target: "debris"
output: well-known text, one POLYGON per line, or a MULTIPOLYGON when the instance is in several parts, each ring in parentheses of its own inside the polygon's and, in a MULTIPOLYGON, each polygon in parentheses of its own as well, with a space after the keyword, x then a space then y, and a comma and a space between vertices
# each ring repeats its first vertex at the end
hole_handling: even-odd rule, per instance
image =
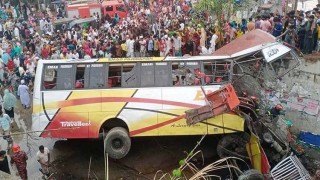
POLYGON ((240 102, 234 88, 231 84, 227 84, 218 90, 211 93, 205 95, 206 100, 209 104, 210 105, 206 105, 199 108, 188 110, 184 113, 186 113, 187 125, 192 125, 202 121, 230 111, 234 109, 239 106, 240 102))
POLYGON ((271 171, 270 175, 272 180, 273 179, 277 180, 284 179, 293 179, 310 180, 312 179, 310 175, 303 165, 301 163, 299 159, 295 156, 289 156, 276 165, 271 171))

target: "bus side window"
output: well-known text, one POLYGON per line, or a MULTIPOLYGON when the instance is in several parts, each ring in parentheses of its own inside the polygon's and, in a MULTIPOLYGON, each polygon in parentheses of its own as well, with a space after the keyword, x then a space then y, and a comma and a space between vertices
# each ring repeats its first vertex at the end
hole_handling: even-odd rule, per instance
POLYGON ((135 65, 137 64, 135 63, 124 63, 123 66, 121 77, 121 87, 136 87, 140 86, 139 75, 139 67, 135 65))
POLYGON ((70 90, 75 88, 73 88, 73 84, 74 78, 73 80, 74 73, 74 69, 72 64, 61 64, 60 66, 59 64, 57 79, 57 89, 60 90, 70 90))
POLYGON ((213 62, 215 63, 209 62, 204 62, 204 71, 205 77, 204 75, 205 84, 216 83, 221 83, 225 82, 229 80, 230 70, 230 65, 232 65, 228 62, 223 62, 219 63, 213 62))
MULTIPOLYGON (((212 63, 206 62, 204 64, 204 73, 203 77, 205 82, 205 84, 209 84, 213 83, 214 75, 214 65, 213 67, 212 63)), ((201 73, 199 70, 198 74, 201 75, 200 73, 201 73)))
POLYGON ((98 63, 100 64, 91 64, 90 71, 90 79, 89 84, 90 82, 90 88, 104 88, 105 86, 106 73, 107 73, 106 69, 105 64, 104 64, 98 63))
POLYGON ((173 80, 172 79, 170 63, 166 62, 156 62, 155 65, 155 71, 154 75, 155 81, 155 86, 161 87, 166 86, 171 86, 173 80))
POLYGON ((172 84, 175 86, 179 86, 184 85, 185 75, 183 68, 184 68, 184 63, 182 62, 173 62, 172 65, 172 84))
POLYGON ((141 81, 141 87, 153 87, 155 84, 155 80, 154 63, 141 63, 140 75, 141 81))
POLYGON ((109 64, 108 79, 108 86, 109 88, 116 87, 121 87, 121 70, 122 65, 120 64, 109 64))
POLYGON ((201 85, 201 77, 197 76, 197 73, 200 69, 200 63, 199 61, 195 61, 193 62, 189 61, 185 63, 186 65, 185 69, 186 75, 186 84, 190 86, 197 85, 201 85))
POLYGON ((57 89, 57 72, 58 66, 54 65, 49 65, 44 67, 43 85, 43 89, 57 89))
POLYGON ((76 90, 77 89, 85 88, 85 82, 89 81, 88 80, 86 76, 89 72, 86 72, 90 69, 85 67, 87 66, 84 64, 78 64, 76 68, 75 86, 76 90))

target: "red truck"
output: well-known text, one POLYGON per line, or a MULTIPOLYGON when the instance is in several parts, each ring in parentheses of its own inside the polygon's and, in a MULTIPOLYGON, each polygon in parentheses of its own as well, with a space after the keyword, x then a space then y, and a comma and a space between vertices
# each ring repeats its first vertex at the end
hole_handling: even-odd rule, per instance
POLYGON ((98 13, 100 17, 104 16, 107 14, 111 17, 112 17, 117 13, 120 17, 121 18, 126 18, 128 13, 128 11, 126 7, 124 2, 119 0, 113 0, 109 1, 104 1, 100 3, 99 3, 95 1, 76 1, 71 3, 66 6, 67 16, 70 18, 78 17, 83 18, 87 18, 93 15, 93 13, 98 13))

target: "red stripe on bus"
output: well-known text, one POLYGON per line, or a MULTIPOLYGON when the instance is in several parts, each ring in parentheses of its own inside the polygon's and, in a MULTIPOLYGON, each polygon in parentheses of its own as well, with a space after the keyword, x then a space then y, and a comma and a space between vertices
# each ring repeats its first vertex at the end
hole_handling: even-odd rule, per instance
POLYGON ((139 134, 155 129, 159 128, 164 126, 175 122, 179 120, 184 118, 185 116, 185 114, 181 115, 172 119, 165 121, 164 122, 149 126, 139 129, 131 131, 130 134, 130 136, 133 136, 139 134))
POLYGON ((198 108, 202 106, 198 105, 186 103, 173 101, 166 100, 150 99, 146 98, 126 97, 97 97, 93 98, 89 98, 75 99, 71 99, 66 101, 60 102, 61 108, 78 105, 82 105, 94 103, 98 103, 103 102, 101 103, 108 102, 127 102, 146 103, 161 104, 168 105, 184 107, 191 108, 198 108))

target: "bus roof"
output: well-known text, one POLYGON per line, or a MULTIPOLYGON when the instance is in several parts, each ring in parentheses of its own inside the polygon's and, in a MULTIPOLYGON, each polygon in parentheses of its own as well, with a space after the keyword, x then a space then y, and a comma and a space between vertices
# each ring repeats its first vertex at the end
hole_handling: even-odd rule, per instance
MULTIPOLYGON (((77 59, 79 60, 71 59, 67 59, 45 60, 40 60, 40 63, 48 64, 57 63, 99 63, 103 62, 110 63, 119 63, 140 62, 153 62, 174 61, 218 61, 216 62, 222 61, 231 60, 238 57, 243 57, 262 50, 263 52, 266 50, 274 48, 280 49, 284 52, 278 53, 284 55, 290 51, 290 48, 280 43, 269 43, 271 44, 261 45, 261 47, 256 47, 252 48, 246 52, 237 53, 237 54, 233 56, 221 55, 222 56, 217 55, 197 56, 193 56, 171 57, 144 57, 122 58, 111 58, 89 59, 77 59)), ((264 59, 268 62, 273 60, 278 56, 271 58, 264 59)))
POLYGON ((47 60, 40 60, 41 62, 46 64, 57 63, 98 63, 105 62, 109 63, 136 62, 154 62, 173 61, 187 61, 214 60, 218 60, 216 61, 223 60, 229 59, 223 56, 218 56, 220 57, 214 56, 189 56, 185 57, 143 57, 123 58, 109 58, 91 59, 87 59, 89 60, 83 59, 77 59, 79 60, 71 59, 67 59, 47 60))

